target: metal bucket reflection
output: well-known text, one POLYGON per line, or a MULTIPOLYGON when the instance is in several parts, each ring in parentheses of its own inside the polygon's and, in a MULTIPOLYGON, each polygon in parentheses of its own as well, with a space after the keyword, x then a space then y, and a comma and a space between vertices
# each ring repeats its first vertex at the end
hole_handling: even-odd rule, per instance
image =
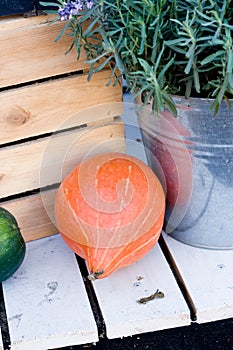
POLYGON ((212 101, 194 98, 186 99, 174 98, 178 112, 178 119, 171 116, 169 112, 163 113, 162 122, 160 117, 153 115, 150 108, 146 107, 137 109, 139 123, 146 151, 148 163, 160 178, 167 195, 167 204, 165 230, 178 240, 190 245, 204 248, 221 249, 233 249, 233 114, 233 109, 229 109, 229 105, 223 101, 218 114, 215 118, 210 108, 212 101))

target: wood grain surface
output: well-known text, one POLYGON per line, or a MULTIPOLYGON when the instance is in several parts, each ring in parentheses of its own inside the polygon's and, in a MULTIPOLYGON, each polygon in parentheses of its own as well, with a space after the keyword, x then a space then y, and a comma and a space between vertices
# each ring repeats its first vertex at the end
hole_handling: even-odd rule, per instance
POLYGON ((28 18, 23 18, 0 20, 0 68, 0 88, 36 80, 48 77, 81 70, 86 68, 85 59, 83 54, 78 61, 76 51, 72 50, 67 56, 65 53, 69 48, 71 43, 71 37, 65 35, 60 39, 58 43, 54 42, 64 25, 62 22, 54 22, 55 16, 51 15, 40 16, 28 18))
POLYGON ((4 144, 10 142, 55 131, 62 128, 62 124, 69 123, 69 127, 85 124, 89 125, 97 121, 101 122, 105 119, 109 119, 121 114, 123 112, 122 97, 122 90, 120 85, 113 87, 107 87, 106 84, 111 74, 108 69, 97 74, 88 83, 86 74, 77 75, 69 77, 31 85, 0 92, 0 103, 1 107, 0 114, 1 135, 0 140, 0 144, 4 144), (94 109, 95 105, 105 104, 105 106, 94 109), (85 110, 91 107, 92 105, 93 109, 86 112, 85 110))

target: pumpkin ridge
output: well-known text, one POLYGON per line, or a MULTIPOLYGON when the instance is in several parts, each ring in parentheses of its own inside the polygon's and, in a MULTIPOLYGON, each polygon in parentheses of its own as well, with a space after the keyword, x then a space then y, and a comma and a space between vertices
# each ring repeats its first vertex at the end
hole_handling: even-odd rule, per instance
MULTIPOLYGON (((106 277, 116 270, 117 270, 120 268, 125 267, 131 264, 133 262, 129 261, 128 263, 124 263, 124 261, 128 259, 131 255, 132 257, 132 252, 130 252, 121 259, 116 261, 115 257, 110 264, 105 269, 101 270, 100 269, 101 273, 97 272, 98 273, 93 272, 93 268, 91 274, 93 275, 97 275, 96 279, 98 278, 102 278, 106 277)), ((147 241, 142 245, 138 247, 134 250, 134 254, 139 252, 143 250, 143 248, 150 246, 153 247, 156 243, 158 239, 158 238, 157 234, 155 234, 147 241)), ((147 252, 145 252, 143 251, 143 252, 134 262, 138 261, 140 259, 144 256, 145 256, 147 252)), ((98 268, 97 271, 99 271, 98 268)))
MULTIPOLYGON (((132 244, 137 241, 141 239, 145 234, 142 236, 136 237, 136 239, 133 239, 133 236, 130 241, 126 246, 118 247, 119 248, 118 252, 115 256, 114 259, 116 259, 129 244, 132 244)), ((99 262, 99 264, 100 266, 103 262, 105 258, 105 255, 103 254, 102 258, 99 262)), ((164 208, 161 208, 161 212, 159 216, 159 218, 164 215, 164 208)), ((145 220, 146 222, 147 217, 146 217, 141 224, 142 226, 144 223, 145 220)), ((153 227, 159 220, 158 218, 155 223, 151 226, 153 227)), ((151 213, 152 209, 151 207, 149 214, 148 212, 148 217, 151 213)), ((137 236, 137 232, 135 232, 134 236, 137 236)), ((111 244, 110 247, 107 246, 105 247, 111 249, 111 244)), ((106 255, 107 253, 107 248, 106 250, 106 255)), ((97 267, 97 272, 98 270, 98 265, 97 267)), ((140 230, 140 227, 137 229, 140 230)), ((165 206, 165 203, 164 204, 165 206)))
MULTIPOLYGON (((77 224, 81 230, 81 232, 83 237, 84 238, 79 241, 83 244, 82 245, 88 246, 88 237, 86 233, 84 228, 83 227, 82 222, 77 216, 74 209, 71 204, 68 198, 67 198, 65 189, 63 184, 62 184, 58 191, 57 196, 60 194, 60 189, 61 191, 61 195, 66 199, 68 207, 69 207, 70 211, 71 214, 73 219, 77 224), (87 243, 84 243, 85 242, 87 243)), ((70 233, 66 231, 66 235, 72 239, 73 239, 72 233, 70 236, 70 233)), ((63 231, 62 228, 61 231, 63 231)), ((60 231, 59 227, 58 228, 60 231)))
MULTIPOLYGON (((129 264, 124 264, 124 262, 132 253, 128 252, 130 253, 127 255, 115 264, 115 267, 112 263, 112 268, 108 269, 110 270, 105 269, 104 274, 105 272, 105 276, 109 275, 114 271, 117 269, 122 268, 120 267, 125 267, 131 264, 131 262, 127 263, 129 264)), ((134 253, 136 253, 142 250, 142 249, 151 245, 153 247, 154 245, 157 241, 157 236, 155 235, 156 236, 152 236, 151 239, 147 241, 144 245, 140 246, 134 250, 134 253)), ((138 258, 135 262, 137 261, 147 254, 147 252, 143 252, 143 254, 139 257, 138 258)))
MULTIPOLYGON (((102 278, 105 277, 111 273, 115 270, 119 268, 119 265, 123 265, 121 267, 129 265, 130 263, 126 265, 123 262, 133 254, 130 250, 129 252, 124 258, 119 261, 119 255, 121 255, 123 251, 129 249, 132 244, 138 244, 138 241, 147 239, 148 233, 147 231, 145 234, 138 239, 134 241, 129 243, 127 246, 123 246, 121 250, 116 254, 115 253, 114 257, 110 263, 104 268, 100 267, 105 258, 108 253, 108 251, 106 248, 104 259, 101 259, 101 262, 99 262, 95 269, 93 267, 89 267, 92 274, 96 274, 93 270, 97 271, 97 275, 99 270, 100 271, 105 271, 99 275, 98 274, 98 278, 102 278)), ((141 250, 152 242, 155 241, 154 244, 156 243, 160 235, 162 228, 163 221, 165 209, 165 205, 163 209, 163 210, 160 215, 160 216, 153 226, 153 231, 151 228, 152 233, 148 240, 141 245, 140 245, 135 249, 134 249, 133 253, 135 253, 141 250)), ((90 257, 91 261, 92 259, 92 254, 90 257)), ((89 260, 87 256, 87 260, 89 263, 89 260)), ((90 266, 89 264, 88 262, 88 266, 90 266)))

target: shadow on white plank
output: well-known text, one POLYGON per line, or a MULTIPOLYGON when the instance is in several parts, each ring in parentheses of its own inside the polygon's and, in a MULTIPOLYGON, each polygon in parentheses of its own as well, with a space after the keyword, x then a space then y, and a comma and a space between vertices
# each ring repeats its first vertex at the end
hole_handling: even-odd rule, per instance
POLYGON ((28 243, 26 256, 24 262, 15 274, 10 279, 3 283, 3 289, 9 325, 10 334, 12 345, 11 350, 39 350, 67 346, 75 344, 83 344, 98 341, 98 334, 96 325, 86 293, 81 274, 78 268, 75 256, 68 248, 62 240, 59 234, 51 237, 28 243))
POLYGON ((180 242, 176 240, 164 233, 163 236, 174 261, 196 310, 197 322, 202 323, 230 318, 233 317, 233 250, 212 250, 193 247, 180 242))
POLYGON ((115 338, 170 328, 188 325, 190 324, 190 312, 170 269, 158 244, 143 259, 132 265, 126 268, 120 269, 104 279, 96 280, 93 284, 105 322, 108 339, 115 338), (154 293, 158 289, 165 294, 164 298, 151 300, 146 304, 140 304, 137 302, 140 298, 148 296, 154 293))
POLYGON ((121 116, 124 122, 125 132, 126 144, 126 148, 127 154, 134 156, 138 158, 147 164, 147 162, 145 150, 142 140, 142 138, 138 122, 137 116, 135 112, 135 104, 132 97, 130 93, 124 93, 124 114, 121 116))
POLYGON ((0 350, 3 350, 3 345, 1 333, 1 326, 0 328, 0 350))

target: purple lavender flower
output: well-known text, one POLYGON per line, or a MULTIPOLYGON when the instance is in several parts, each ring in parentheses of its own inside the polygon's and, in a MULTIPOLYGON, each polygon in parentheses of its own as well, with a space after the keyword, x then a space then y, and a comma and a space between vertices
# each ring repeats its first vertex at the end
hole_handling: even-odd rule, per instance
POLYGON ((59 13, 60 18, 62 21, 70 19, 70 12, 68 8, 66 7, 62 8, 61 6, 58 10, 58 15, 59 13))
POLYGON ((91 9, 92 8, 94 4, 92 0, 87 0, 86 3, 86 7, 87 9, 91 9))
POLYGON ((92 8, 94 4, 93 0, 72 0, 69 2, 64 2, 62 7, 59 8, 58 13, 62 21, 71 19, 74 14, 74 16, 76 15, 81 11, 86 9, 90 9, 92 8))
POLYGON ((71 11, 72 13, 72 15, 77 15, 79 11, 83 10, 83 4, 81 2, 73 1, 74 5, 71 11))

